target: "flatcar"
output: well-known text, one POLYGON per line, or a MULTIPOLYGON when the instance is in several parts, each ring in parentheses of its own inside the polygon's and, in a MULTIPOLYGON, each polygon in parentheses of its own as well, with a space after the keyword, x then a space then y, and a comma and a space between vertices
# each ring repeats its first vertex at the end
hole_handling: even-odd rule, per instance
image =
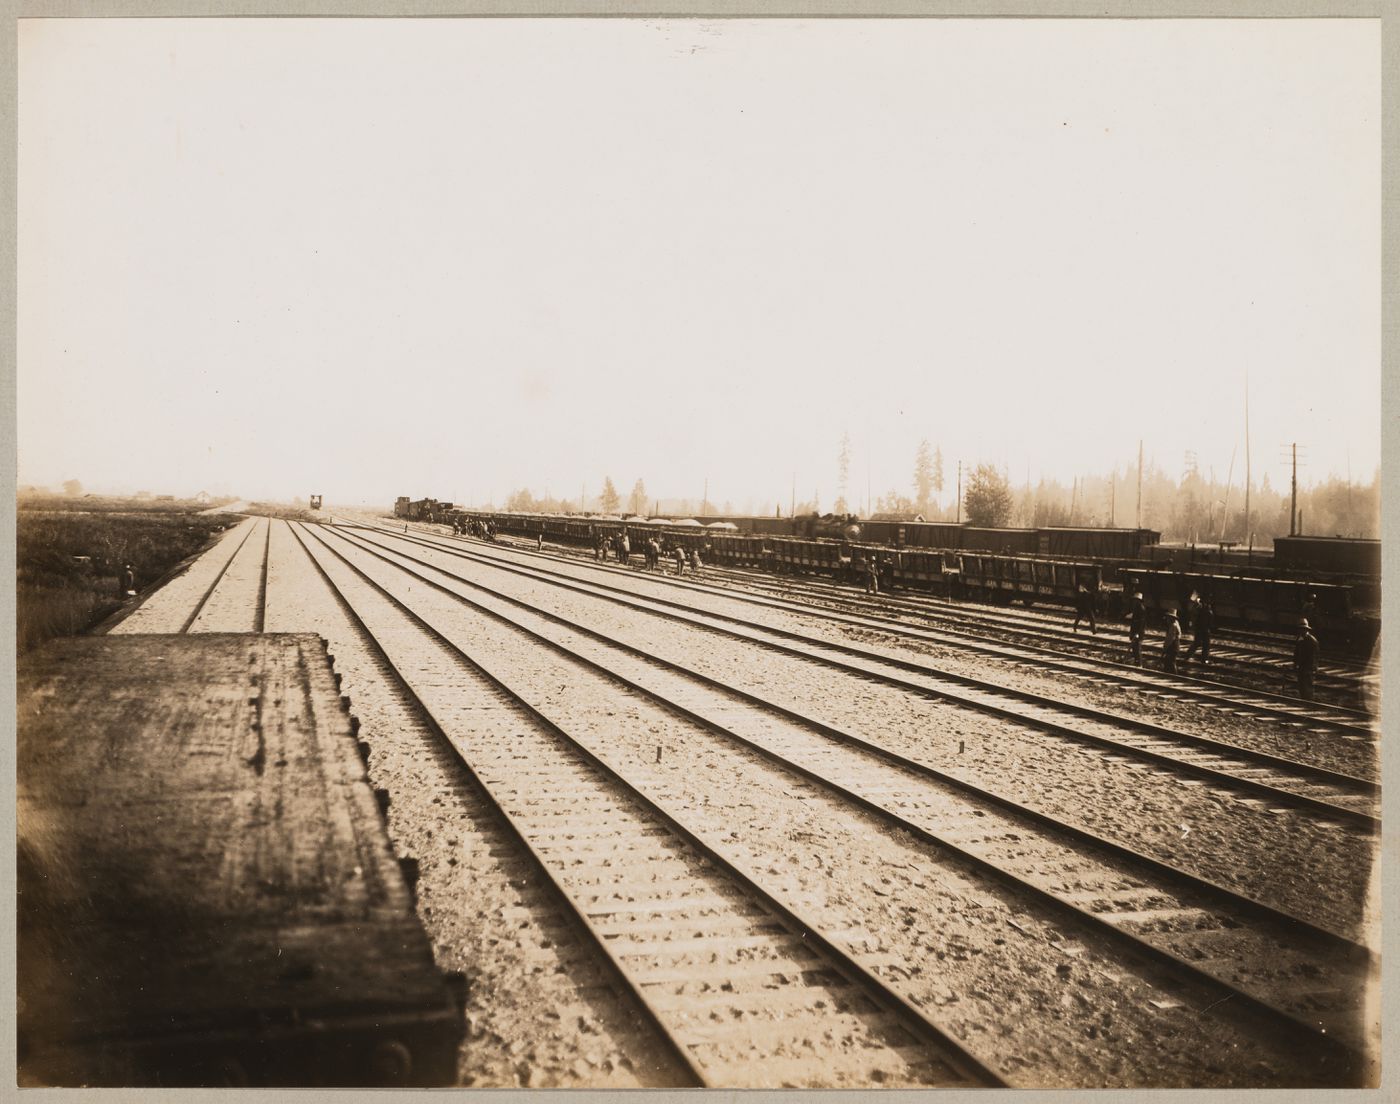
POLYGON ((958 556, 958 591, 962 597, 1002 604, 1015 600, 1027 606, 1046 605, 1074 606, 1080 586, 1099 594, 1103 580, 1103 569, 1099 564, 1042 559, 1035 557, 963 553, 958 556))

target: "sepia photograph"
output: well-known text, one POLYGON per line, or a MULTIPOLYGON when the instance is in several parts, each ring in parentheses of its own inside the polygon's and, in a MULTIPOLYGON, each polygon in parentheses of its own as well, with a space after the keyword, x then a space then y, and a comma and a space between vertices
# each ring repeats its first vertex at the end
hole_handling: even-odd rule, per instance
POLYGON ((597 18, 24 17, 17 20, 14 1052, 19 1087, 338 1089, 1378 1089, 1381 1085, 1382 38, 1380 18, 951 18, 661 15, 619 8, 597 18))

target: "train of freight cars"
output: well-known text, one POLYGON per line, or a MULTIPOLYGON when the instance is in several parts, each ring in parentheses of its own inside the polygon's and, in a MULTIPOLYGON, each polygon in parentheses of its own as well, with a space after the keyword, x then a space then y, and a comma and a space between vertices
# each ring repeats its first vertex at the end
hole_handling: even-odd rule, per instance
POLYGON ((1003 604, 1073 606, 1081 586, 1101 595, 1104 612, 1119 613, 1124 596, 1139 591, 1156 614, 1180 608, 1192 593, 1212 599, 1220 625, 1290 633, 1305 615, 1329 646, 1365 651, 1375 642, 1379 622, 1370 609, 1366 579, 1305 573, 1300 578, 1283 578, 1266 568, 1250 572, 1207 565, 1174 570, 1170 564, 1152 562, 1158 534, 1148 530, 993 530, 914 523, 857 523, 854 518, 741 519, 763 523, 764 528, 741 528, 739 519, 627 519, 605 516, 527 514, 459 509, 443 501, 400 498, 394 515, 409 520, 434 522, 464 529, 469 521, 490 522, 496 532, 588 547, 626 530, 636 552, 647 537, 656 536, 665 545, 700 551, 706 562, 783 574, 817 575, 851 583, 862 582, 869 563, 875 562, 883 589, 928 590, 949 597, 1003 604), (1137 549, 1137 556, 964 551, 960 547, 1007 547, 1006 535, 1028 533, 1047 537, 1048 547, 1061 548, 1076 538, 1097 552, 1137 549), (926 543, 939 538, 958 543, 940 549, 926 543))
MULTIPOLYGON (((1160 533, 1147 529, 1115 529, 1060 527, 1024 528, 987 528, 951 523, 862 521, 851 515, 827 515, 784 517, 725 515, 705 517, 704 527, 746 534, 814 540, 851 540, 874 545, 1087 559, 1140 560, 1160 541, 1160 533)), ((444 522, 456 509, 451 503, 432 499, 412 500, 401 496, 395 503, 394 515, 408 520, 444 522)), ((524 515, 529 518, 549 516, 603 523, 623 521, 612 515, 524 515)), ((471 511, 475 515, 505 516, 505 512, 471 511)), ((663 525, 678 519, 649 519, 663 525)), ((695 519, 679 519, 683 524, 695 519)))

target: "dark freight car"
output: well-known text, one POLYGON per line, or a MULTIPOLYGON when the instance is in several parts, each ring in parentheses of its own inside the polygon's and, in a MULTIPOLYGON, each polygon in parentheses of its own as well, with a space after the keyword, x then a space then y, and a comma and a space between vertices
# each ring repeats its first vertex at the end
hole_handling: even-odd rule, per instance
POLYGON ((1381 544, 1380 540, 1309 536, 1275 537, 1273 555, 1274 569, 1301 572, 1377 576, 1381 575, 1381 544))
POLYGON ((1037 552, 1043 556, 1101 560, 1131 560, 1143 558, 1146 550, 1160 543, 1161 533, 1152 530, 1132 528, 1048 527, 1039 529, 1037 552))

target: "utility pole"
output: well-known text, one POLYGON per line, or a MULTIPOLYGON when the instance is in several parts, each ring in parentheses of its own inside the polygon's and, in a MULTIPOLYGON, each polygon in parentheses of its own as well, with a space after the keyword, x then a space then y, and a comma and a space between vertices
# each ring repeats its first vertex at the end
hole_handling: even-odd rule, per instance
POLYGON ((1248 373, 1246 369, 1245 378, 1245 438, 1246 452, 1245 461, 1246 465, 1245 482, 1245 531, 1248 547, 1252 552, 1252 534, 1250 517, 1251 467, 1249 426, 1249 400, 1248 373))
POLYGON ((706 516, 708 512, 708 477, 705 477, 701 508, 702 516, 706 516))
POLYGON ((1110 528, 1116 528, 1116 465, 1110 478, 1110 528))
POLYGON ((794 471, 792 478, 792 486, 790 504, 790 512, 789 517, 795 517, 795 490, 796 476, 794 471))
POLYGON ((1143 443, 1140 438, 1139 447, 1139 459, 1137 477, 1137 492, 1136 525, 1138 529, 1142 529, 1142 487, 1143 465, 1143 443))
POLYGON ((960 459, 958 463, 957 488, 957 524, 961 524, 961 481, 962 463, 960 459))
POLYGON ((1237 449, 1237 444, 1232 450, 1231 460, 1227 473, 1227 482, 1222 507, 1222 517, 1220 529, 1219 541, 1223 544, 1225 537, 1228 515, 1228 507, 1233 475, 1233 470, 1237 449))

